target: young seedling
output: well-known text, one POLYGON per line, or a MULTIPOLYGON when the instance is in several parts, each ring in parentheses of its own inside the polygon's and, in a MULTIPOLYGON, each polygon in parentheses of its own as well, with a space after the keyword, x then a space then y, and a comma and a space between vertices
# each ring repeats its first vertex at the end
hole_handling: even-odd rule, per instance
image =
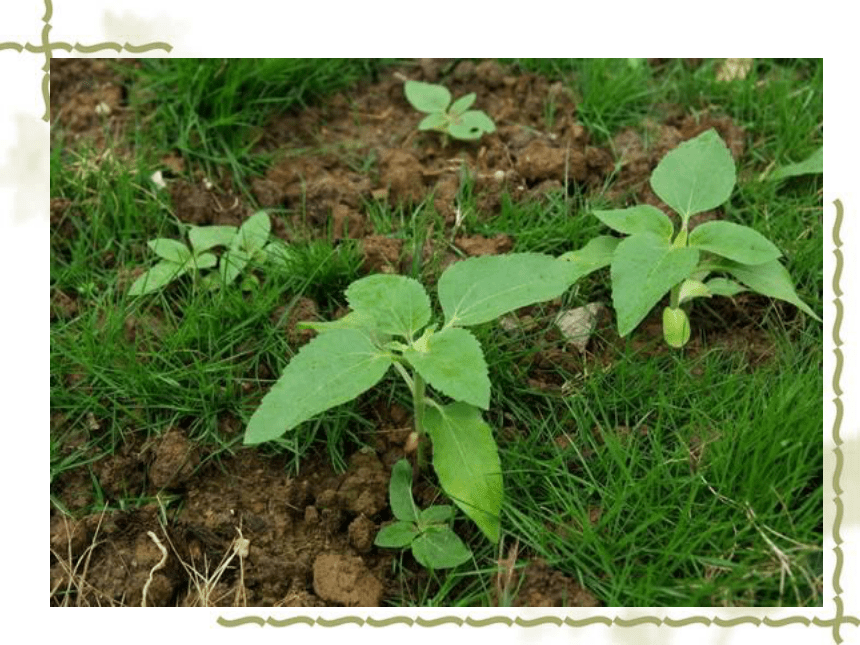
POLYGON ((689 230, 691 215, 716 208, 729 198, 736 182, 735 164, 729 151, 715 130, 711 129, 680 145, 665 156, 651 174, 651 188, 680 218, 680 229, 676 231, 669 217, 655 207, 645 204, 617 210, 598 210, 593 213, 608 227, 629 237, 598 236, 578 250, 560 256, 574 266, 575 278, 609 265, 619 334, 624 337, 637 326, 666 293, 670 293, 670 302, 663 312, 664 340, 672 347, 683 347, 691 337, 687 312, 681 307, 697 297, 732 296, 747 290, 789 302, 817 320, 822 320, 797 295, 788 272, 778 260, 782 255, 775 245, 751 228, 722 220, 705 222, 689 230))
POLYGON ((418 129, 422 131, 432 130, 441 132, 460 140, 477 140, 485 133, 495 132, 495 125, 491 118, 483 111, 469 109, 476 100, 476 93, 468 94, 451 103, 452 95, 444 86, 416 81, 405 81, 404 90, 406 98, 415 109, 428 115, 419 124, 418 129))
POLYGON ((426 568, 434 569, 453 568, 467 561, 472 555, 470 550, 451 529, 450 523, 454 516, 454 508, 448 505, 434 505, 422 510, 417 507, 412 496, 412 468, 408 461, 401 459, 393 466, 389 487, 390 505, 397 521, 382 528, 378 533, 373 544, 387 548, 402 548, 411 547, 415 559, 426 568))
POLYGON ((480 343, 467 327, 485 323, 518 308, 557 297, 570 286, 571 265, 550 256, 536 253, 519 253, 502 256, 485 256, 458 261, 443 272, 438 282, 438 295, 445 322, 431 325, 432 311, 429 295, 418 281, 404 276, 379 274, 359 279, 346 288, 346 297, 352 311, 334 322, 303 322, 302 327, 314 329, 320 333, 298 351, 251 417, 244 436, 244 444, 256 444, 278 438, 301 423, 337 405, 345 403, 377 384, 392 366, 402 377, 412 393, 419 471, 423 464, 425 443, 429 437, 433 450, 433 465, 442 489, 494 544, 499 541, 503 485, 498 450, 489 425, 482 419, 482 411, 489 409, 490 387, 488 371, 480 343), (453 401, 445 404, 428 396, 427 384, 453 401))
POLYGON ((253 215, 238 228, 234 226, 192 226, 188 232, 190 246, 176 240, 165 238, 152 239, 146 244, 161 258, 158 263, 137 278, 128 291, 130 296, 140 296, 157 291, 184 274, 194 271, 198 272, 218 266, 218 274, 211 273, 202 279, 202 284, 210 288, 233 282, 252 259, 262 260, 266 257, 264 247, 269 237, 270 223, 268 215, 262 211, 253 215), (227 247, 220 260, 210 251, 217 247, 227 247))

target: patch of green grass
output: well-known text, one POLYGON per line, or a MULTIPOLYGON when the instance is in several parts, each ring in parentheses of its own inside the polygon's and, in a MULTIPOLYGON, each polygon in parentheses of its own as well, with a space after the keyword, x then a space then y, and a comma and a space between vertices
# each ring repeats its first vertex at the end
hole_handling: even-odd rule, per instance
POLYGON ((818 604, 821 592, 808 562, 820 549, 822 455, 820 405, 807 394, 821 386, 821 375, 810 362, 788 369, 767 369, 739 375, 735 358, 715 352, 697 361, 675 359, 645 362, 624 354, 615 365, 588 378, 582 393, 547 405, 540 420, 522 408, 516 423, 525 435, 505 450, 507 488, 523 492, 509 507, 509 529, 533 550, 578 577, 610 606, 654 606, 732 604, 764 606, 818 604), (703 372, 697 379, 690 376, 694 367, 703 372))
POLYGON ((717 81, 717 69, 722 63, 721 59, 706 61, 695 70, 683 69, 683 63, 676 61, 668 65, 664 73, 662 100, 699 110, 715 107, 729 116, 747 131, 749 138, 747 152, 753 168, 763 168, 774 162, 781 164, 806 158, 823 140, 823 59, 756 59, 750 71, 745 78, 727 82, 717 81))
MULTIPOLYGON (((647 64, 636 59, 515 59, 517 66, 524 70, 543 74, 555 80, 562 80, 573 90, 576 100, 577 117, 598 142, 607 142, 620 128, 636 124, 648 111, 655 99, 657 91, 651 82, 651 69, 647 64)), ((553 105, 547 104, 547 119, 552 117, 553 105)))
POLYGON ((254 155, 254 149, 262 134, 262 127, 275 114, 303 108, 324 96, 354 85, 362 78, 374 76, 388 61, 380 59, 144 59, 136 73, 131 100, 139 116, 138 140, 137 147, 153 146, 164 151, 178 150, 184 158, 202 167, 212 176, 220 169, 226 169, 239 187, 244 189, 248 175, 263 170, 267 162, 266 155, 254 155))

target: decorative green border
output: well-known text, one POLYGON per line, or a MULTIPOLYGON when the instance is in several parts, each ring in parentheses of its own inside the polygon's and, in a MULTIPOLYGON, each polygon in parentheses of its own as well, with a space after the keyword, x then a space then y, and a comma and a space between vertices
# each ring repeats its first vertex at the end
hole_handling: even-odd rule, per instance
POLYGON ((7 49, 12 49, 20 53, 25 50, 32 53, 45 53, 45 63, 43 67, 42 92, 45 108, 42 120, 46 122, 50 120, 49 84, 50 80, 50 62, 53 50, 76 51, 87 54, 105 50, 112 50, 118 53, 125 51, 136 54, 161 49, 168 53, 173 49, 170 44, 163 42, 154 42, 141 45, 123 44, 112 42, 104 42, 93 45, 71 44, 64 42, 51 42, 49 36, 51 28, 50 20, 53 12, 52 0, 44 0, 45 6, 45 13, 42 18, 44 25, 42 31, 40 45, 34 45, 28 42, 24 46, 17 43, 7 42, 0 43, 0 51, 7 49))
MULTIPOLYGON (((514 618, 502 615, 479 619, 451 616, 429 619, 398 616, 382 619, 347 616, 330 619, 321 617, 299 616, 282 619, 271 617, 248 616, 232 619, 219 616, 216 622, 223 627, 238 627, 248 625, 287 627, 298 624, 325 627, 335 627, 348 624, 375 627, 403 624, 410 626, 429 627, 454 624, 458 626, 481 627, 500 624, 509 626, 528 627, 547 625, 578 627, 600 624, 608 626, 631 627, 647 624, 659 626, 678 627, 694 624, 723 627, 751 624, 757 626, 779 627, 798 624, 831 628, 834 642, 838 644, 843 642, 840 632, 841 625, 860 626, 860 617, 845 614, 840 580, 844 561, 840 531, 844 512, 842 497, 844 491, 840 484, 844 461, 840 432, 844 410, 842 399, 841 378, 843 365, 842 342, 840 336, 843 314, 841 282, 843 263, 840 234, 844 213, 842 202, 837 199, 834 203, 836 217, 832 231, 833 249, 836 261, 832 284, 836 314, 832 329, 836 362, 832 380, 836 415, 832 429, 836 466, 833 474, 834 502, 837 510, 832 532, 836 561, 833 577, 835 616, 827 619, 798 615, 777 619, 743 616, 727 619, 719 617, 693 616, 680 619, 645 616, 629 619, 592 616, 579 620, 549 616, 532 619, 514 618)), ((173 47, 165 42, 154 42, 138 45, 104 42, 93 45, 70 44, 65 42, 51 42, 49 38, 53 9, 52 0, 45 0, 44 24, 40 45, 0 42, 0 50, 13 49, 18 52, 45 53, 45 63, 43 67, 42 92, 45 106, 44 121, 50 121, 50 103, 49 99, 50 63, 53 50, 76 51, 87 54, 102 50, 125 51, 136 54, 158 49, 170 53, 173 47)))

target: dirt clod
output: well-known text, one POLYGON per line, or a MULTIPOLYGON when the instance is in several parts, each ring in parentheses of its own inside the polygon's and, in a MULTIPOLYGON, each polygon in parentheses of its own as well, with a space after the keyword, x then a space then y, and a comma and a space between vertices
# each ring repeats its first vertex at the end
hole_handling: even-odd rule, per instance
POLYGON ((552 146, 548 142, 541 140, 536 140, 529 143, 520 154, 516 169, 521 176, 528 181, 534 183, 552 179, 560 181, 571 179, 579 181, 586 179, 588 171, 585 154, 581 151, 552 146))
POLYGON ((350 523, 348 528, 348 532, 350 543, 355 549, 361 553, 367 553, 371 549, 376 533, 376 525, 364 515, 362 514, 350 523))
POLYGON ((316 594, 326 602, 349 607, 372 607, 379 606, 383 590, 381 582, 369 571, 360 557, 335 554, 325 554, 317 557, 313 567, 313 587, 316 594))
POLYGON ((195 446, 188 440, 180 429, 173 427, 161 439, 155 449, 155 454, 149 470, 150 483, 157 488, 176 487, 184 484, 192 474, 200 458, 195 446))
POLYGON ((600 605, 595 597, 571 578, 561 572, 550 567, 542 560, 538 559, 529 563, 525 569, 523 582, 516 599, 516 606, 525 607, 595 607, 600 605))

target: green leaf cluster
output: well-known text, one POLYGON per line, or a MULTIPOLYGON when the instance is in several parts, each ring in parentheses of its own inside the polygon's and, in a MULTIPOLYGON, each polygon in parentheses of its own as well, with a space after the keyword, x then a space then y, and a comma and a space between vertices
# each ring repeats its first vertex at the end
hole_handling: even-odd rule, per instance
POLYGON ((320 333, 298 351, 251 417, 243 441, 249 445, 275 439, 321 412, 352 399, 377 384, 392 366, 400 373, 412 391, 416 433, 433 443, 433 467, 443 490, 494 544, 499 540, 503 486, 499 454, 492 432, 481 416, 490 405, 490 384, 486 362, 479 341, 466 327, 486 322, 513 310, 561 295, 571 284, 569 264, 551 256, 532 252, 464 259, 448 268, 438 280, 438 293, 444 320, 433 324, 430 298, 422 285, 411 277, 376 274, 354 281, 345 292, 351 311, 337 321, 303 323, 320 333), (453 401, 446 403, 426 396, 426 384, 453 401))
POLYGON ((454 508, 448 505, 434 505, 422 510, 417 507, 412 496, 412 469, 408 461, 401 459, 393 466, 389 487, 390 504, 396 521, 383 527, 378 533, 373 544, 387 548, 402 548, 411 547, 413 555, 422 566, 433 569, 453 568, 467 561, 473 554, 451 528, 450 523, 454 516, 454 508))
POLYGON ((598 236, 579 250, 566 253, 560 258, 570 263, 575 279, 609 265, 619 334, 626 337, 666 294, 670 293, 670 305, 663 311, 664 339, 673 347, 682 347, 690 338, 689 318, 680 307, 697 297, 730 296, 748 290, 791 303, 815 319, 821 320, 797 294, 787 271, 779 261, 782 254, 774 244, 752 228, 721 220, 706 222, 689 231, 689 220, 692 215, 716 208, 729 199, 736 181, 735 164, 727 147, 715 130, 711 129, 668 152, 651 174, 650 183, 656 195, 678 215, 681 223, 678 232, 666 213, 651 205, 638 205, 623 209, 594 211, 595 216, 611 229, 628 237, 598 236))
POLYGON ((261 211, 248 218, 240 227, 219 225, 207 226, 192 226, 188 231, 189 245, 169 238, 151 239, 147 244, 160 259, 158 263, 138 277, 129 289, 129 295, 139 297, 159 290, 186 273, 218 267, 218 271, 208 274, 202 281, 204 286, 211 288, 232 283, 245 269, 252 260, 263 261, 268 257, 270 226, 270 220, 265 212, 261 211), (226 247, 220 258, 210 251, 218 247, 226 247))
POLYGON ((495 132, 495 124, 487 114, 480 110, 470 110, 476 99, 476 93, 471 93, 461 97, 452 103, 452 95, 445 86, 417 81, 405 81, 404 90, 406 98, 415 109, 428 115, 419 124, 419 131, 433 130, 446 133, 455 139, 466 140, 476 140, 486 133, 495 132))

